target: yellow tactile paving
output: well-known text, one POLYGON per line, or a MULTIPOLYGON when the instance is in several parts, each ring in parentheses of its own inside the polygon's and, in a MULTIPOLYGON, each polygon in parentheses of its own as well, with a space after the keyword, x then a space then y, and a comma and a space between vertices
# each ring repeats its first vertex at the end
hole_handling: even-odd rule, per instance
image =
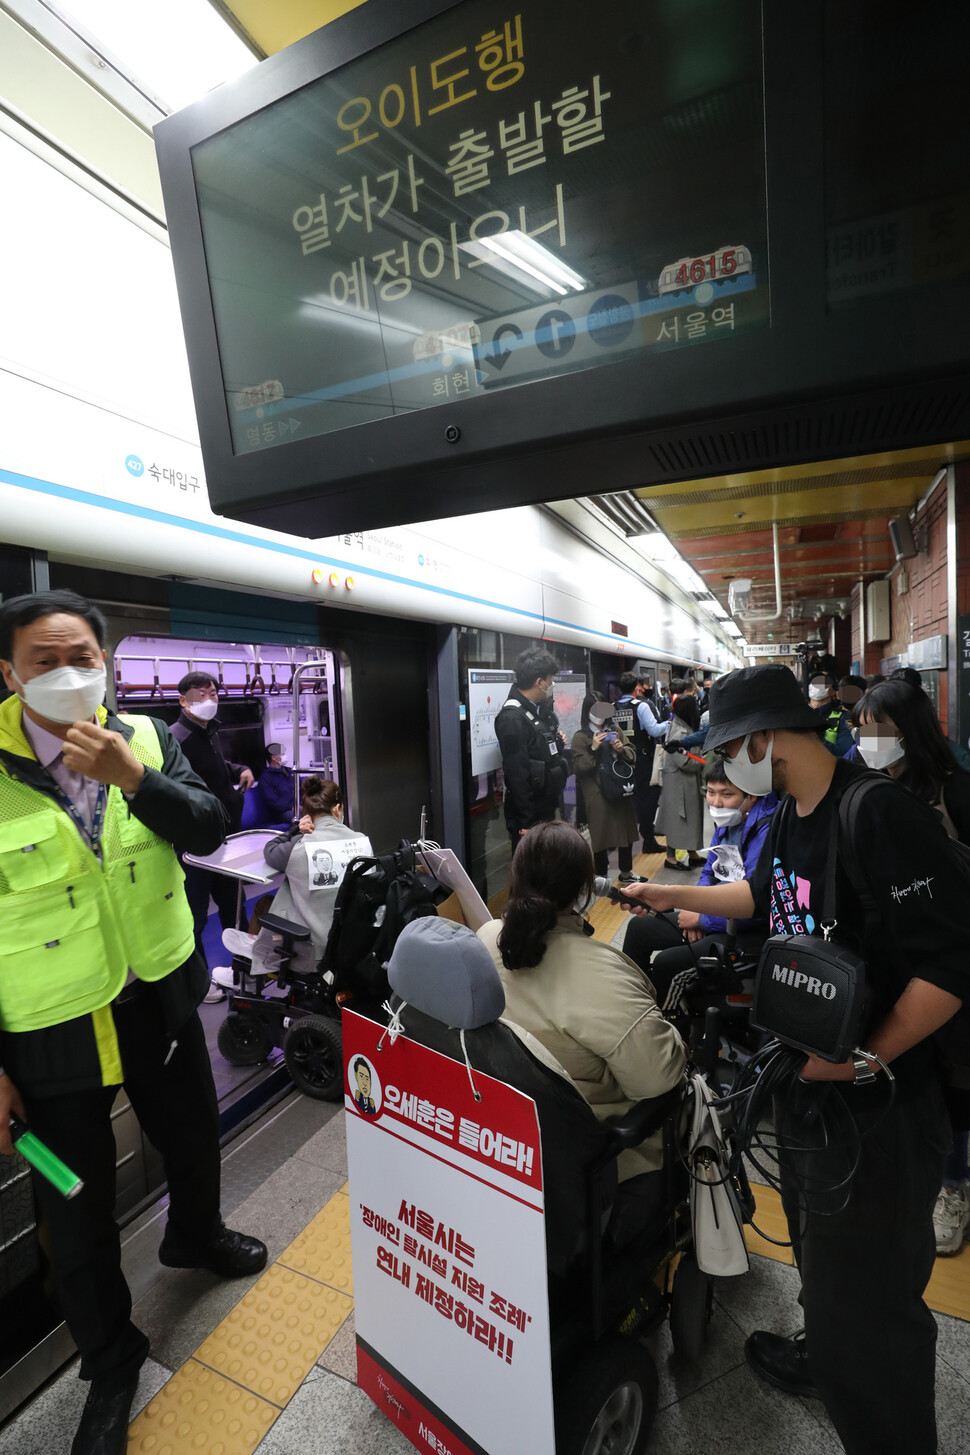
POLYGON ((274 1263, 196 1351, 196 1359, 272 1404, 283 1406, 289 1401, 349 1313, 353 1301, 345 1294, 274 1263))
POLYGON ((232 1455, 251 1455, 279 1415, 280 1409, 190 1358, 174 1375, 138 1416, 130 1428, 126 1455, 232 1455))
POLYGON ((349 1200, 345 1195, 337 1193, 308 1226, 279 1257, 278 1263, 325 1284, 353 1297, 353 1279, 351 1259, 349 1200))
MULTIPOLYGON (((933 1272, 925 1294, 926 1302, 931 1309, 966 1321, 970 1320, 970 1247, 965 1246, 962 1252, 953 1257, 936 1259, 933 1272)), ((774 1238, 787 1239, 788 1232, 779 1194, 773 1189, 755 1185, 756 1204, 755 1220, 764 1231, 774 1238)), ((749 1251, 789 1264, 794 1261, 790 1248, 777 1247, 758 1237, 750 1227, 745 1227, 745 1236, 749 1251)))

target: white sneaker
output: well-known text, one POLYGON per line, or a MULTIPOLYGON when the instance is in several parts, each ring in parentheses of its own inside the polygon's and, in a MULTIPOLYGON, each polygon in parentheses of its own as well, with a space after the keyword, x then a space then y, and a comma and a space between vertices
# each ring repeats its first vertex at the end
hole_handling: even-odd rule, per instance
POLYGON ((221 985, 214 983, 210 983, 210 988, 204 998, 202 1003, 207 1004, 212 1004, 220 1002, 225 999, 225 992, 221 985))
POLYGON ((223 946, 233 954, 245 957, 251 958, 256 937, 238 929, 231 928, 223 930, 222 939, 223 946))
POLYGON ((933 1218, 937 1256, 951 1256, 958 1253, 963 1244, 964 1232, 970 1222, 970 1197, 966 1183, 955 1186, 943 1186, 936 1201, 933 1218))
POLYGON ((233 989, 235 984, 233 971, 231 967, 218 967, 210 971, 211 981, 217 986, 223 987, 227 989, 233 989))

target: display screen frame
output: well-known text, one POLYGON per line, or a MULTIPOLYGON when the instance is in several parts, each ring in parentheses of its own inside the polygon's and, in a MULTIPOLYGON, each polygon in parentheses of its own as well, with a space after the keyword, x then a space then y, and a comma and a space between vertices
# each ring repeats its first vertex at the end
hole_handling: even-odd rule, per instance
MULTIPOLYGON (((967 350, 960 319, 970 316, 970 286, 959 282, 830 310, 826 298, 822 7, 762 7, 771 327, 716 346, 628 357, 611 364, 294 440, 248 454, 234 454, 191 155, 195 145, 467 0, 370 0, 157 126, 155 135, 211 506, 218 513, 311 537, 586 494, 593 479, 598 491, 632 488, 651 481, 651 436, 700 417, 723 425, 803 402, 843 399, 846 394, 956 376, 966 386, 967 350)), ((710 473, 701 457, 661 471, 666 479, 710 473)), ((826 450, 806 446, 806 458, 824 458, 826 450)))

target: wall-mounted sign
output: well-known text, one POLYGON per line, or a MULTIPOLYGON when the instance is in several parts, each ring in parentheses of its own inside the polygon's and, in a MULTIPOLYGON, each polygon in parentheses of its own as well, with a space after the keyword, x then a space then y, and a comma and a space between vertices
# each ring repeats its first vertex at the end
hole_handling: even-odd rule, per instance
POLYGON ((787 643, 771 643, 755 644, 749 643, 745 652, 745 656, 754 658, 791 657, 795 655, 795 648, 793 644, 787 643))

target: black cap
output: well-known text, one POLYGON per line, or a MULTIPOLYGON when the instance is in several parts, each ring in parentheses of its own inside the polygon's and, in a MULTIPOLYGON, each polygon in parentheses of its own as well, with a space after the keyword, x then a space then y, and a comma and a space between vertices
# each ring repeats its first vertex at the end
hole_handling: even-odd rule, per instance
POLYGON ((809 706, 792 671, 784 664, 764 664, 736 670, 715 680, 710 691, 710 726, 703 748, 708 751, 755 731, 777 728, 786 729, 802 729, 819 728, 818 713, 809 706))

